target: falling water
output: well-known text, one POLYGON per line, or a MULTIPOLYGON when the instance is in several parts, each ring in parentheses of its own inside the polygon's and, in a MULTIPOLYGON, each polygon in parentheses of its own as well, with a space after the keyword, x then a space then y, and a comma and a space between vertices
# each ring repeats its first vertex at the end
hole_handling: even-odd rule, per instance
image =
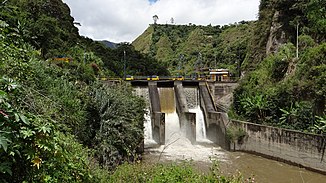
POLYGON ((208 141, 206 137, 206 129, 204 115, 202 110, 201 109, 199 105, 195 108, 191 109, 188 111, 196 114, 196 142, 206 142, 208 141))
MULTIPOLYGON (((168 160, 186 160, 184 159, 199 161, 210 162, 210 157, 213 156, 217 157, 221 161, 225 161, 227 158, 221 148, 216 146, 212 144, 198 145, 200 144, 192 144, 190 140, 186 138, 185 134, 182 130, 180 126, 179 116, 176 112, 176 106, 174 90, 173 88, 159 88, 159 93, 161 108, 162 113, 165 113, 165 145, 158 147, 154 147, 147 150, 149 153, 153 153, 153 155, 159 155, 160 158, 168 160)), ((206 134, 204 119, 203 114, 199 106, 192 111, 196 114, 196 119, 198 126, 196 134, 199 138, 196 140, 204 141, 206 134)))
POLYGON ((173 113, 166 113, 165 118, 166 123, 165 124, 165 136, 166 144, 172 143, 174 141, 182 136, 183 136, 183 134, 180 129, 180 126, 178 114, 174 111, 173 113))
POLYGON ((176 112, 176 106, 174 90, 173 88, 159 88, 159 95, 162 113, 165 113, 165 138, 166 144, 172 143, 174 141, 180 138, 183 134, 180 129, 179 117, 177 113, 176 112))
POLYGON ((144 115, 145 120, 144 123, 144 144, 147 146, 154 145, 152 144, 157 144, 153 138, 152 131, 151 119, 149 109, 146 109, 146 113, 144 115))

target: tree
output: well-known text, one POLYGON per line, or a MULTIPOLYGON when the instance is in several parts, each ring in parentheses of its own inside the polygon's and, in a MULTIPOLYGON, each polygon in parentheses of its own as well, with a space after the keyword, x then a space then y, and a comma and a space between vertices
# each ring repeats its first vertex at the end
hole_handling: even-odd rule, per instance
POLYGON ((154 24, 157 24, 157 20, 159 19, 157 15, 155 15, 153 16, 154 24))
POLYGON ((170 20, 171 24, 174 24, 174 18, 172 16, 170 20))

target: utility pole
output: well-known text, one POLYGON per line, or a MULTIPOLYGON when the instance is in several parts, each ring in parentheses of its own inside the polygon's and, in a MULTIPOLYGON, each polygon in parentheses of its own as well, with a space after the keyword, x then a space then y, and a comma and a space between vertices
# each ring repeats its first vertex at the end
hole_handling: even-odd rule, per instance
POLYGON ((86 64, 86 45, 84 48, 84 64, 86 64))
POLYGON ((296 30, 297 35, 296 38, 296 57, 298 60, 298 51, 299 53, 298 49, 298 45, 299 39, 298 41, 299 31, 299 23, 297 23, 296 30))
POLYGON ((124 55, 123 54, 124 61, 124 79, 126 79, 126 53, 125 49, 123 53, 124 55))
POLYGON ((182 54, 180 54, 178 66, 178 76, 182 76, 183 74, 181 70, 181 69, 183 62, 184 55, 182 54))

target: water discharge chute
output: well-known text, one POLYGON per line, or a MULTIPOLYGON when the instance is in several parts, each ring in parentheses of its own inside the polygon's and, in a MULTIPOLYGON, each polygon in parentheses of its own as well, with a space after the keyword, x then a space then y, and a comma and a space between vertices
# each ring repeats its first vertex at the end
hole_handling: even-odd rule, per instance
POLYGON ((196 142, 203 142, 207 141, 206 134, 206 128, 204 116, 203 112, 200 107, 199 104, 196 108, 190 109, 189 108, 189 112, 195 113, 196 115, 196 142))

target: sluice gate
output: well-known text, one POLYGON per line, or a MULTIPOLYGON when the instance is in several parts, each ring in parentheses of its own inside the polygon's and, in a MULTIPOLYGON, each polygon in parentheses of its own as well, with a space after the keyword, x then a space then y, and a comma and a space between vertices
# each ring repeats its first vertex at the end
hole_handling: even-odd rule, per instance
POLYGON ((223 121, 223 115, 221 112, 217 112, 215 105, 207 84, 202 81, 132 81, 131 83, 135 90, 135 94, 143 97, 146 101, 150 117, 146 118, 151 120, 146 122, 150 127, 151 133, 147 133, 152 137, 145 137, 145 146, 146 144, 146 140, 150 139, 161 145, 168 144, 176 138, 185 138, 192 143, 202 142, 206 140, 211 141, 224 148, 228 149, 226 139, 225 121, 223 121))

